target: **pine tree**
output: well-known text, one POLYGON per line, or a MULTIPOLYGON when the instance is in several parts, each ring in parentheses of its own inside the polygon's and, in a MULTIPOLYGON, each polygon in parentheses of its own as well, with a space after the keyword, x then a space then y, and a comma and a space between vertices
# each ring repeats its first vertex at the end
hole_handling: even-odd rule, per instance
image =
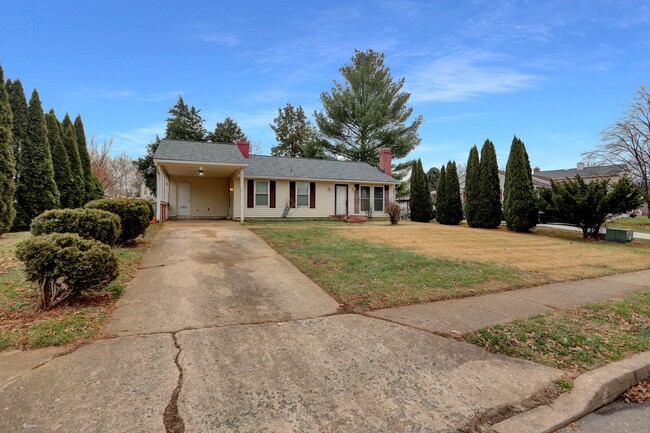
POLYGON ((431 219, 431 215, 430 194, 427 200, 427 181, 420 160, 414 162, 411 177, 410 213, 412 221, 421 222, 429 222, 431 219))
POLYGON ((60 194, 60 208, 73 208, 75 201, 74 195, 75 191, 74 180, 72 174, 70 162, 61 135, 61 126, 57 118, 53 109, 49 113, 45 114, 48 140, 50 147, 54 171, 54 178, 60 194))
POLYGON ((78 115, 73 125, 75 130, 76 138, 83 176, 84 182, 84 197, 82 205, 92 200, 91 196, 93 187, 92 182, 92 174, 90 161, 90 157, 88 152, 86 136, 82 120, 80 115, 78 115))
POLYGON ((12 146, 13 139, 12 135, 13 117, 8 95, 4 83, 4 72, 0 65, 0 236, 11 229, 15 216, 14 202, 15 186, 14 180, 15 172, 15 164, 12 146))
POLYGON ((479 184, 480 180, 479 165, 479 155, 477 147, 473 146, 470 150, 466 168, 465 185, 465 215, 467 222, 470 227, 479 227, 477 217, 479 202, 479 184))
POLYGON ((77 143, 77 136, 71 120, 67 112, 61 123, 61 128, 62 138, 70 163, 71 172, 73 181, 72 190, 72 200, 69 206, 74 208, 83 206, 86 192, 85 187, 83 171, 79 154, 79 149, 77 143))
POLYGON ((272 121, 275 123, 270 125, 276 136, 277 145, 271 148, 271 155, 275 156, 292 157, 300 157, 304 156, 304 149, 307 145, 314 137, 315 133, 311 124, 308 120, 301 106, 295 107, 288 102, 285 107, 277 109, 278 113, 277 117, 272 121))
POLYGON ((18 181, 16 187, 16 219, 13 226, 17 229, 24 230, 28 228, 33 218, 46 210, 59 208, 59 193, 54 178, 54 172, 48 140, 44 114, 38 93, 35 88, 30 98, 28 110, 28 128, 26 137, 21 149, 21 166, 17 177, 18 181))
POLYGON ((532 177, 530 165, 524 143, 520 139, 515 136, 513 139, 506 168, 504 191, 504 215, 508 229, 519 232, 527 232, 536 225, 538 217, 538 212, 534 190, 532 182, 532 177))
POLYGON ((462 202, 460 196, 460 190, 457 166, 455 161, 450 161, 447 166, 446 173, 447 179, 445 183, 446 187, 447 203, 448 203, 447 223, 451 225, 458 225, 463 219, 463 215, 462 202))
POLYGON ((17 79, 14 81, 7 80, 6 90, 8 94, 10 104, 13 117, 12 135, 13 137, 12 144, 12 148, 14 156, 16 171, 20 172, 20 159, 21 149, 26 139, 28 126, 27 113, 27 102, 24 90, 21 81, 17 79))
POLYGON ((189 108, 180 95, 177 103, 169 109, 168 113, 172 116, 167 119, 166 133, 164 138, 172 139, 198 141, 205 140, 206 136, 206 131, 203 125, 205 120, 200 116, 200 109, 198 110, 193 106, 189 108))
POLYGON ((247 140, 246 136, 241 128, 234 119, 227 117, 223 122, 217 122, 213 133, 208 134, 208 139, 213 142, 218 143, 234 143, 239 140, 247 140))
POLYGON ((438 183, 437 187, 436 210, 436 221, 442 224, 442 221, 446 221, 446 216, 448 207, 447 190, 446 184, 447 180, 445 165, 443 164, 440 169, 438 183))
POLYGON ((495 149, 493 144, 488 138, 485 142, 481 150, 481 155, 479 167, 479 204, 476 215, 478 227, 485 228, 497 228, 501 222, 501 214, 500 187, 497 158, 495 149))

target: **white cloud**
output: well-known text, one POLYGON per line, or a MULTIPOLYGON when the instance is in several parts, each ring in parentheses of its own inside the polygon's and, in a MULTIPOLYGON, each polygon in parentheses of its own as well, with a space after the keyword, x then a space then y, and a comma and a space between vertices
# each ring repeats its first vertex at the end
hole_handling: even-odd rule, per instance
POLYGON ((97 134, 100 140, 113 138, 113 144, 112 151, 113 155, 125 152, 134 158, 136 158, 145 154, 147 145, 155 139, 156 134, 163 136, 165 131, 165 122, 160 122, 143 127, 136 128, 126 131, 117 131, 106 134, 97 134))
POLYGON ((239 38, 235 35, 231 33, 219 31, 215 32, 205 33, 198 36, 203 42, 212 43, 223 45, 227 47, 232 47, 239 46, 240 42, 239 38))
POLYGON ((508 93, 532 87, 541 77, 511 69, 505 66, 500 66, 501 61, 500 57, 488 53, 467 51, 441 57, 425 65, 416 68, 408 74, 406 85, 411 93, 411 100, 415 102, 446 102, 463 101, 484 95, 508 93))

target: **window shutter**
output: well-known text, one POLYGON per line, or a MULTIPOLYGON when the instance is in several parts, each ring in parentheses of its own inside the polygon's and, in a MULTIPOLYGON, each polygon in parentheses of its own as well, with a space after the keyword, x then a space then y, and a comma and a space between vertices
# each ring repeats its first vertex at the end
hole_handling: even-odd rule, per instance
POLYGON ((247 190, 247 207, 249 208, 253 208, 254 206, 254 180, 252 179, 248 179, 247 190))
POLYGON ((387 212, 390 198, 389 195, 389 185, 385 185, 384 188, 384 212, 387 212))
POLYGON ((271 181, 269 182, 270 186, 270 208, 276 208, 276 181, 271 181))
POLYGON ((354 213, 357 214, 360 212, 359 198, 360 190, 360 185, 355 183, 354 188, 354 213))
POLYGON ((314 182, 310 182, 310 208, 316 208, 316 183, 314 182))
POLYGON ((290 181, 290 192, 289 190, 290 198, 289 196, 290 204, 290 208, 295 208, 296 206, 296 201, 295 203, 296 197, 296 185, 295 181, 290 181))

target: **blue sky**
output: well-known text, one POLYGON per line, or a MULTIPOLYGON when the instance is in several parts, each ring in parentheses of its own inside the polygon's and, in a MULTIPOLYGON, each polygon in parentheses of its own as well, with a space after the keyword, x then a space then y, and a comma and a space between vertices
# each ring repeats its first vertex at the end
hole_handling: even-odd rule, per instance
POLYGON ((288 102, 302 106, 308 114, 320 109, 319 94, 330 89, 341 65, 349 63, 355 49, 383 51, 394 78, 405 77, 414 112, 425 117, 419 132, 423 142, 408 157, 422 158, 425 168, 454 159, 464 164, 470 147, 490 138, 496 145, 500 167, 505 165, 513 133, 525 142, 532 164, 547 169, 574 167, 583 152, 598 144, 599 132, 621 114, 638 86, 650 83, 650 2, 646 1, 358 1, 304 2, 294 1, 130 1, 14 1, 4 5, 0 39, 0 61, 8 78, 20 78, 28 92, 37 87, 46 110, 53 106, 59 115, 81 113, 89 136, 114 139, 114 150, 139 157, 156 133, 163 134, 168 109, 181 94, 186 102, 201 109, 208 129, 227 116, 234 117, 252 141, 260 143, 265 154, 276 143, 270 124, 278 108, 288 102))

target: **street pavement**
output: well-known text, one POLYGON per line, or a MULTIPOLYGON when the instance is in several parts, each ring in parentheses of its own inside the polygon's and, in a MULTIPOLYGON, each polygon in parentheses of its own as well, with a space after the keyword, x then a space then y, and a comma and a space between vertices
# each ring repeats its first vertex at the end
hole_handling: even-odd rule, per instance
POLYGON ((556 433, 648 433, 650 430, 650 400, 643 403, 627 403, 620 401, 616 401, 579 420, 560 430, 556 433))

